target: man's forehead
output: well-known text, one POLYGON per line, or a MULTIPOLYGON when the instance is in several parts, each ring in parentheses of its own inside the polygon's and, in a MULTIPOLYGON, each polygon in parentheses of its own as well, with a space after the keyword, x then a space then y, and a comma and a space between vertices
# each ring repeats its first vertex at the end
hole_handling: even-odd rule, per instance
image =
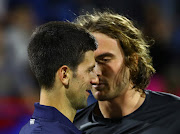
POLYGON ((111 43, 113 44, 108 43, 104 42, 106 43, 101 44, 103 43, 99 43, 102 45, 98 45, 100 46, 94 51, 95 57, 103 55, 106 56, 111 56, 116 54, 120 52, 119 44, 117 44, 111 43))
POLYGON ((82 64, 84 64, 87 65, 85 64, 90 65, 88 64, 92 65, 95 64, 94 53, 94 51, 89 51, 87 52, 86 52, 84 56, 84 61, 83 59, 82 64))
POLYGON ((98 43, 100 44, 96 50, 94 52, 95 59, 97 57, 109 56, 110 57, 114 56, 123 55, 123 51, 119 43, 118 42, 114 43, 108 43, 104 42, 106 43, 98 43))

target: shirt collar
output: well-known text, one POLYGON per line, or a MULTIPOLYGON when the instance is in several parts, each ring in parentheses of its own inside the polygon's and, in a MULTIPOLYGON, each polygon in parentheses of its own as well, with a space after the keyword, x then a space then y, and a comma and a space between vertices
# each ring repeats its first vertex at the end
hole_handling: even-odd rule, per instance
POLYGON ((77 129, 71 121, 58 110, 54 107, 42 105, 38 103, 36 103, 34 104, 35 108, 34 113, 33 112, 32 118, 38 118, 43 120, 52 121, 57 121, 65 125, 66 126, 70 127, 71 129, 75 131, 75 133, 79 134, 83 133, 77 129))
POLYGON ((65 122, 71 123, 72 124, 70 120, 59 111, 55 108, 56 107, 42 105, 38 103, 36 103, 34 104, 35 108, 35 109, 32 117, 45 119, 48 120, 55 121, 59 121, 64 123, 65 122))

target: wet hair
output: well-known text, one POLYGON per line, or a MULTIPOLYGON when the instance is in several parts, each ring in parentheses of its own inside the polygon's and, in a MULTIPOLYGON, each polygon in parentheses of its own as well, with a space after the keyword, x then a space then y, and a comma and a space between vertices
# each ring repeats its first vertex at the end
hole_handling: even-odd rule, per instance
POLYGON ((152 59, 150 55, 149 54, 149 47, 148 43, 145 39, 141 31, 134 26, 133 22, 124 16, 114 13, 108 11, 100 12, 95 11, 93 14, 88 14, 79 16, 75 21, 75 23, 80 25, 87 29, 90 32, 95 32, 102 33, 118 41, 123 51, 125 58, 125 62, 124 60, 125 66, 129 67, 130 73, 130 80, 132 81, 134 88, 138 89, 142 89, 146 88, 149 83, 151 77, 155 70, 152 65, 152 59))
POLYGON ((50 89, 52 88, 55 81, 55 75, 58 70, 61 66, 66 65, 71 68, 74 72, 75 71, 78 65, 82 62, 84 58, 85 52, 89 51, 93 51, 97 49, 97 45, 95 40, 93 36, 92 36, 85 30, 81 27, 76 25, 69 22, 52 21, 52 22, 47 23, 40 26, 36 28, 31 37, 30 42, 28 46, 28 55, 32 71, 35 75, 39 83, 40 87, 44 87, 46 89, 50 89))

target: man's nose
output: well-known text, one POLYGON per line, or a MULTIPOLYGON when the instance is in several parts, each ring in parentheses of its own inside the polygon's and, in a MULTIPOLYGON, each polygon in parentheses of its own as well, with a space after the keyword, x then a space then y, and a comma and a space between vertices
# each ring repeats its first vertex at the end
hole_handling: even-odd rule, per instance
POLYGON ((98 77, 102 75, 102 72, 100 67, 98 63, 96 62, 95 66, 94 71, 98 77))
POLYGON ((93 79, 91 80, 91 84, 96 85, 100 84, 99 83, 99 76, 101 76, 102 75, 101 70, 98 64, 96 63, 94 70, 95 75, 93 79))
POLYGON ((93 78, 90 83, 93 85, 98 85, 99 84, 99 80, 98 76, 97 76, 93 78))

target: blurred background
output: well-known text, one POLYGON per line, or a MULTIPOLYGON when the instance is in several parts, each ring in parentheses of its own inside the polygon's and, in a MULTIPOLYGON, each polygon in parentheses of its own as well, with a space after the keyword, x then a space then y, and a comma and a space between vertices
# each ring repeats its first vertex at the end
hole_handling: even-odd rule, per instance
MULTIPOLYGON (((134 21, 136 25, 141 29, 148 38, 156 40, 154 44, 151 48, 151 55, 153 58, 153 63, 157 72, 152 78, 150 83, 147 89, 155 91, 161 91, 171 93, 180 96, 180 41, 180 0, 102 0, 28 0, 0 0, 0 134, 18 134, 21 128, 30 118, 34 109, 34 102, 39 101, 39 88, 37 82, 30 69, 28 64, 27 53, 27 46, 31 33, 35 27, 46 22, 54 20, 67 21, 65 20, 73 21, 78 15, 83 14, 87 11, 91 13, 93 9, 102 10, 108 8, 115 12, 125 16, 134 21)), ((91 95, 88 100, 89 104, 95 101, 91 95)))

